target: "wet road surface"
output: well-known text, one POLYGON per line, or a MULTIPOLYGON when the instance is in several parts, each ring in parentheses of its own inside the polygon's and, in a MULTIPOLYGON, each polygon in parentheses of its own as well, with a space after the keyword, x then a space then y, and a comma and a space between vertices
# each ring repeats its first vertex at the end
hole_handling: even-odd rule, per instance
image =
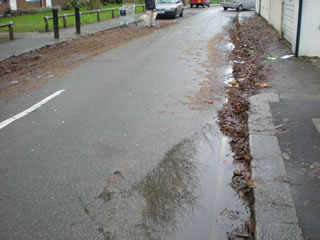
POLYGON ((226 232, 230 232, 248 216, 248 210, 229 185, 233 169, 228 139, 221 135, 216 124, 216 111, 224 101, 224 82, 229 76, 228 45, 228 31, 235 13, 223 11, 220 6, 208 9, 189 9, 185 12, 187 17, 168 29, 161 30, 89 60, 70 74, 24 96, 12 98, 10 102, 1 106, 1 122, 37 103, 49 95, 60 90, 66 90, 36 110, 0 130, 1 167, 0 239, 213 239, 222 240, 227 238, 226 232))

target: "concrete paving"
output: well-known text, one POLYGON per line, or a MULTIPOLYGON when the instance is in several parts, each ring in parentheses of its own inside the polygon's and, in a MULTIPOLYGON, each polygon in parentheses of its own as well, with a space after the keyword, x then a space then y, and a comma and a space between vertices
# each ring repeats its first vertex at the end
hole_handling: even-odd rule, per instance
POLYGON ((252 177, 256 184, 256 188, 254 192, 255 199, 254 208, 256 224, 256 240, 276 239, 283 240, 289 239, 296 240, 302 240, 302 232, 298 224, 298 220, 296 214, 295 204, 292 196, 290 187, 288 183, 283 181, 288 177, 282 157, 278 140, 275 134, 275 127, 273 123, 269 105, 270 102, 279 102, 279 95, 271 93, 268 94, 258 94, 250 98, 251 108, 249 117, 250 145, 251 152, 253 159, 251 163, 252 169, 252 177))
MULTIPOLYGON (((251 109, 249 118, 250 146, 253 158, 252 165, 252 174, 257 186, 254 192, 255 200, 254 209, 256 221, 256 240, 283 239, 299 239, 312 240, 319 239, 320 231, 319 227, 320 205, 320 169, 320 134, 317 129, 317 123, 320 116, 320 72, 314 59, 298 58, 291 58, 286 60, 277 60, 268 62, 272 67, 272 72, 269 77, 268 88, 261 93, 250 98, 251 109)), ((266 49, 269 55, 278 57, 288 54, 291 50, 284 44, 279 42, 274 44, 271 49, 266 49)))

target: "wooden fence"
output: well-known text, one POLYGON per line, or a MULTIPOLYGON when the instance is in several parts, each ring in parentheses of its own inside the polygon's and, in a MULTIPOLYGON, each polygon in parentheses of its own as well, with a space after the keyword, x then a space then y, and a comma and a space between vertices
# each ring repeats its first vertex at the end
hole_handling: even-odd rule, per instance
POLYGON ((8 27, 9 34, 9 38, 10 40, 14 40, 14 35, 13 28, 14 22, 10 21, 8 24, 4 24, 0 25, 0 28, 8 27))
MULTIPOLYGON (((110 9, 103 9, 88 11, 80 12, 80 17, 81 15, 90 14, 96 14, 97 16, 97 21, 100 21, 100 13, 103 12, 112 12, 112 18, 115 18, 115 11, 119 12, 119 8, 112 8, 110 9)), ((72 14, 67 14, 59 15, 58 18, 62 18, 63 20, 63 27, 66 28, 67 26, 67 18, 70 17, 75 16, 75 13, 70 13, 72 14)), ((45 25, 45 31, 48 32, 49 30, 49 20, 51 20, 54 18, 51 16, 46 16, 44 17, 45 25)), ((142 7, 144 13, 145 9, 145 5, 143 4, 139 5, 136 5, 136 7, 135 12, 137 8, 138 7, 142 7)))

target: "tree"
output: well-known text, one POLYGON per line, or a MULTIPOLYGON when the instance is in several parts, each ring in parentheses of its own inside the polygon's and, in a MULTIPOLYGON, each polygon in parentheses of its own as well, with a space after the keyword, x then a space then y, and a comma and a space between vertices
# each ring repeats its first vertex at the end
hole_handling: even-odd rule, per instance
POLYGON ((89 10, 98 9, 100 9, 100 0, 89 0, 89 5, 88 6, 89 10))

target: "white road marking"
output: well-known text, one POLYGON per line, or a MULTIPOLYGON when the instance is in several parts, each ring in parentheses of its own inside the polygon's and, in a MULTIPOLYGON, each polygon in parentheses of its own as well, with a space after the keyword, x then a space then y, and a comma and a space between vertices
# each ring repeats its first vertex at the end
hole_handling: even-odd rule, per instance
POLYGON ((0 129, 4 128, 5 127, 15 121, 29 114, 39 108, 46 103, 59 95, 66 90, 60 90, 56 92, 42 100, 24 111, 4 121, 0 123, 0 129))
POLYGON ((313 118, 312 120, 319 133, 320 133, 320 118, 313 118))

